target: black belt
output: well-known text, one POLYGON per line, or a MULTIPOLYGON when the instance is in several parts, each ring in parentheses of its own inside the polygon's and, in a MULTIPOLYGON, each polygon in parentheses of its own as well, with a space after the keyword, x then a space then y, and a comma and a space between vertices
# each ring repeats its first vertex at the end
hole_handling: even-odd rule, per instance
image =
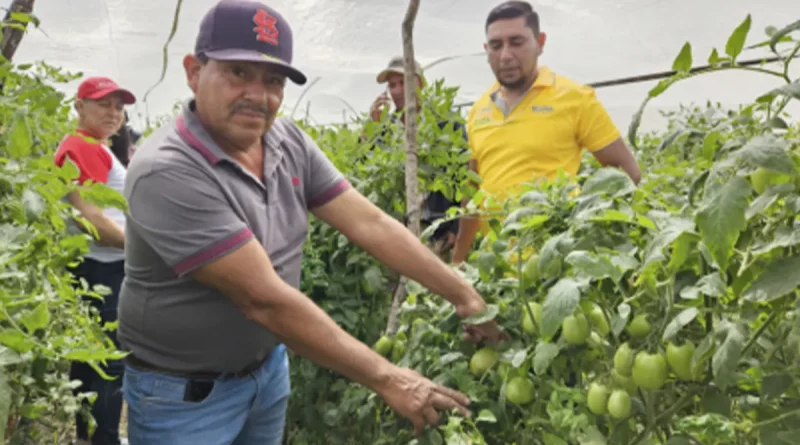
POLYGON ((215 380, 236 379, 245 377, 251 374, 260 368, 267 359, 268 356, 263 359, 252 362, 239 371, 231 372, 197 371, 179 371, 169 369, 149 363, 131 354, 124 359, 128 365, 143 371, 151 371, 193 380, 215 380))

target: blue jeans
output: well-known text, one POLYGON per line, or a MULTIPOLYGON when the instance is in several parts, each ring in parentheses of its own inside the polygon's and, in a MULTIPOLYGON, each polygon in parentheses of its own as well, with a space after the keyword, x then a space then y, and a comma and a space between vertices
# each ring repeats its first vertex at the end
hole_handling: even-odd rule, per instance
MULTIPOLYGON (((72 362, 70 370, 70 380, 80 380, 81 386, 72 391, 76 394, 88 392, 97 392, 97 397, 91 408, 91 413, 98 426, 91 437, 91 445, 119 445, 119 426, 123 402, 121 389, 124 366, 121 360, 111 360, 102 368, 114 380, 105 380, 86 363, 72 362)), ((86 297, 90 304, 98 310, 103 323, 116 321, 120 288, 124 277, 124 261, 104 263, 86 257, 83 262, 70 271, 77 277, 83 278, 92 286, 100 284, 110 287, 110 293, 101 300, 86 297)), ((76 438, 89 440, 89 428, 87 420, 79 415, 76 419, 76 438)), ((117 347, 120 348, 115 331, 106 333, 117 347)))
POLYGON ((260 368, 248 376, 242 378, 220 379, 208 382, 209 392, 201 401, 184 401, 188 379, 127 366, 124 374, 123 393, 128 405, 128 438, 130 445, 170 444, 175 445, 281 445, 283 436, 288 398, 290 393, 289 364, 285 346, 279 345, 260 368))

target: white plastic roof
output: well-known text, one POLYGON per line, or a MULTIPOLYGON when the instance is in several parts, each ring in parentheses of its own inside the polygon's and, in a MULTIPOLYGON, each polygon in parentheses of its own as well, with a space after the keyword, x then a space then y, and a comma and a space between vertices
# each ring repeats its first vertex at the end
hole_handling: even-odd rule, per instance
MULTIPOLYGON (((693 43, 696 63, 704 63, 713 45, 723 50, 728 35, 748 13, 752 13, 751 43, 764 38, 766 25, 782 26, 800 18, 800 6, 796 0, 767 0, 757 4, 743 0, 544 0, 531 2, 538 11, 548 40, 541 62, 578 82, 591 82, 667 70, 685 40, 693 43)), ((309 101, 311 117, 320 123, 341 122, 349 107, 344 102, 363 112, 382 89, 373 78, 391 56, 402 54, 400 23, 405 12, 405 0, 269 0, 269 4, 281 11, 294 28, 296 65, 307 73, 310 80, 320 78, 305 96, 298 109, 304 112, 309 101)), ((157 82, 162 70, 162 48, 170 32, 176 0, 39 0, 33 12, 41 19, 43 33, 35 30, 24 38, 15 58, 17 62, 41 60, 90 75, 108 75, 135 92, 140 99, 157 82)), ((427 76, 446 79, 448 84, 461 86, 459 101, 475 100, 494 80, 482 52, 484 17, 498 1, 472 0, 421 0, 415 35, 417 57, 423 65, 445 56, 474 54, 434 66, 427 76)), ((679 103, 717 101, 730 105, 746 102, 776 85, 774 78, 752 73, 731 72, 705 76, 679 84, 652 104, 656 107, 674 107, 679 103)), ((184 0, 178 31, 169 48, 169 63, 166 78, 146 99, 150 114, 168 113, 175 102, 189 96, 180 59, 192 50, 199 20, 215 0, 184 0)), ((598 89, 598 94, 620 126, 625 126, 653 83, 640 84, 598 89)), ((291 110, 303 90, 291 85, 286 92, 286 105, 291 110)), ((135 123, 145 112, 145 103, 139 103, 133 113, 135 123)), ((658 122, 653 111, 646 115, 644 126, 651 126, 658 122)), ((741 57, 759 57, 762 53, 751 51, 741 57)), ((793 69, 793 76, 800 77, 800 68, 793 69)))

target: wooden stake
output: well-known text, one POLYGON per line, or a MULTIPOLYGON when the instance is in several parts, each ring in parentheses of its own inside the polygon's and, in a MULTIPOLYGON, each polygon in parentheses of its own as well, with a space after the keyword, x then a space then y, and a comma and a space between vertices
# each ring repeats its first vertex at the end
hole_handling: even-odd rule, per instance
MULTIPOLYGON (((418 238, 421 232, 421 206, 422 200, 419 192, 418 175, 418 159, 417 126, 416 118, 418 113, 416 87, 417 85, 413 39, 413 29, 421 0, 410 0, 402 25, 403 51, 404 56, 405 108, 405 127, 406 157, 405 174, 406 196, 406 212, 408 216, 408 227, 418 238)), ((394 293, 386 331, 387 335, 394 335, 399 327, 399 310, 406 297, 406 278, 402 276, 394 293)))

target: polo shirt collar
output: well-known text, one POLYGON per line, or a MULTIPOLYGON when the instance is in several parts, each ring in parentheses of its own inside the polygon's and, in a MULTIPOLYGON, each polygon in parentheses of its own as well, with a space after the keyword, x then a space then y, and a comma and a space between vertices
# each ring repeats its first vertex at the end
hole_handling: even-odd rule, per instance
MULTIPOLYGON (((211 165, 216 165, 223 160, 238 166, 238 162, 221 149, 208 133, 196 114, 194 98, 184 102, 176 121, 176 128, 179 135, 190 147, 202 155, 211 165)), ((277 138, 274 131, 268 131, 262 136, 262 141, 265 148, 264 165, 264 172, 267 176, 274 171, 283 154, 280 149, 282 141, 277 138)))
POLYGON ((507 106, 500 94, 500 86, 498 82, 496 82, 490 94, 490 99, 503 113, 506 116, 526 97, 533 91, 551 87, 555 85, 555 73, 545 66, 540 66, 538 69, 538 75, 531 87, 513 103, 507 106))

